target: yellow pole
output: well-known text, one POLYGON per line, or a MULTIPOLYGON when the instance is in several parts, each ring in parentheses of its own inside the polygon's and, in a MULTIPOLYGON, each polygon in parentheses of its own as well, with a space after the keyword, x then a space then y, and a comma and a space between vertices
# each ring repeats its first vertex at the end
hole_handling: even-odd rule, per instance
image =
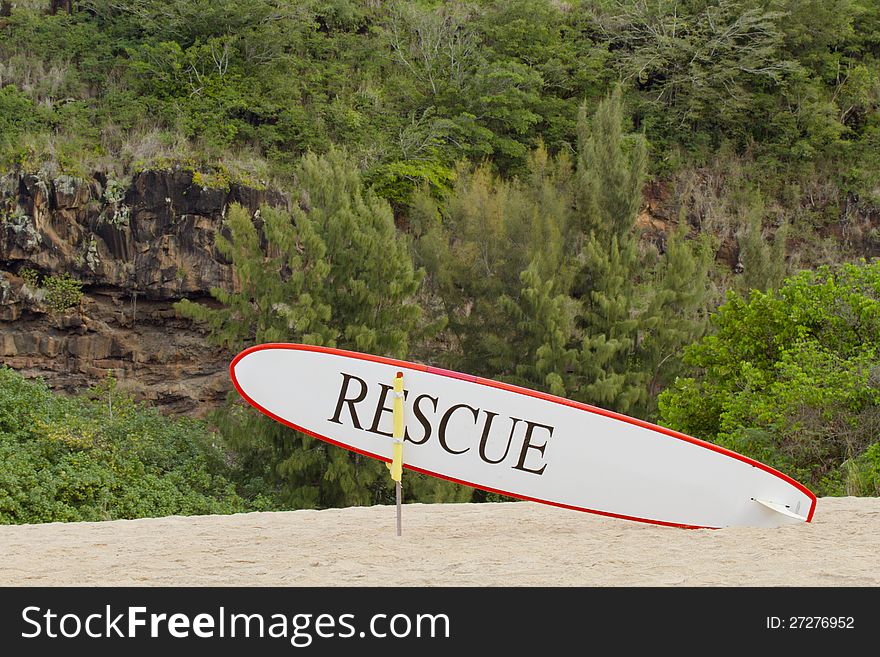
POLYGON ((396 482, 397 536, 401 536, 402 478, 403 452, 403 441, 405 428, 404 419, 404 403, 403 372, 398 372, 394 380, 393 391, 393 447, 392 462, 387 465, 390 471, 391 478, 396 482))

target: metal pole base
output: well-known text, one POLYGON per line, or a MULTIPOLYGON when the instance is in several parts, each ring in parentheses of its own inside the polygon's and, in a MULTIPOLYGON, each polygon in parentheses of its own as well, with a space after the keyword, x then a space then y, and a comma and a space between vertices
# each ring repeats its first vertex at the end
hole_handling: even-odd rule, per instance
POLYGON ((396 482, 396 497, 397 519, 397 536, 401 536, 401 516, 402 494, 402 487, 401 482, 396 482))

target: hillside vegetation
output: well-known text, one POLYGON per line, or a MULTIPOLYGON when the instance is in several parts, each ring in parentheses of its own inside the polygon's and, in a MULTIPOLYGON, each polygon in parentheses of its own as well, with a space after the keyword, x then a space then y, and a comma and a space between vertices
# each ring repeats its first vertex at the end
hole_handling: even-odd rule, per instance
POLYGON ((166 418, 147 408, 140 407, 116 391, 113 379, 108 379, 106 385, 75 399, 54 395, 39 382, 28 381, 4 366, 0 374, 0 523, 31 523, 65 521, 91 521, 155 516, 230 513, 260 508, 260 499, 250 505, 236 493, 234 485, 225 477, 229 472, 222 451, 212 443, 212 434, 197 420, 166 418))
MULTIPOLYGON (((289 207, 262 207, 258 216, 231 204, 217 250, 236 270, 237 289, 215 289, 210 306, 182 298, 177 312, 205 326, 212 341, 231 350, 262 341, 309 342, 416 359, 551 392, 672 426, 763 460, 826 494, 877 494, 880 481, 878 315, 880 301, 880 179, 880 5, 870 0, 500 0, 444 3, 365 0, 91 0, 45 3, 5 3, 0 25, 0 169, 84 177, 99 171, 118 186, 104 192, 123 198, 126 180, 141 170, 185 167, 203 188, 228 188, 231 182, 284 191, 289 207)), ((230 469, 210 471, 235 483, 237 494, 203 483, 181 501, 121 514, 236 509, 242 503, 294 508, 389 502, 391 491, 382 465, 322 444, 253 413, 233 397, 212 417, 230 469)), ((494 498, 415 475, 407 483, 407 499, 436 501, 494 498)), ((48 430, 33 428, 14 443, 22 450, 59 444, 48 430)), ((0 220, 15 231, 28 219, 8 212, 0 220)), ((44 388, 15 394, 45 399, 44 388)))
POLYGON ((740 175, 739 190, 723 184, 722 195, 738 193, 746 200, 780 203, 803 219, 821 221, 826 210, 835 216, 844 195, 876 202, 878 142, 877 105, 880 8, 870 0, 698 0, 645 2, 517 0, 506 2, 388 2, 361 0, 85 0, 51 5, 72 8, 47 15, 48 2, 20 1, 3 21, 0 41, 1 133, 5 165, 38 166, 49 160, 62 169, 89 173, 94 167, 130 169, 171 158, 201 158, 237 164, 255 176, 289 173, 301 153, 345 143, 382 196, 404 204, 412 187, 425 183, 438 191, 449 188, 457 161, 490 159, 495 170, 506 175, 525 172, 529 152, 542 143, 552 152, 571 149, 576 140, 578 106, 592 106, 621 80, 634 129, 647 137, 652 173, 670 175, 697 166, 740 175))

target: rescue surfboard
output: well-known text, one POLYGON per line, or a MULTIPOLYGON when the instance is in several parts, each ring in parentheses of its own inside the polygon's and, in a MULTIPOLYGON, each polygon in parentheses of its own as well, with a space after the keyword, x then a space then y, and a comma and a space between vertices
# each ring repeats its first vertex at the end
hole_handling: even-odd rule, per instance
POLYGON ((393 381, 398 372, 403 372, 405 409, 404 468, 513 497, 601 515, 656 524, 692 528, 720 528, 730 526, 770 527, 812 521, 817 497, 799 482, 764 464, 721 447, 648 422, 575 401, 497 381, 410 362, 332 348, 283 343, 257 345, 239 353, 229 366, 232 381, 239 394, 253 407, 278 422, 327 442, 389 463, 392 453, 393 381))

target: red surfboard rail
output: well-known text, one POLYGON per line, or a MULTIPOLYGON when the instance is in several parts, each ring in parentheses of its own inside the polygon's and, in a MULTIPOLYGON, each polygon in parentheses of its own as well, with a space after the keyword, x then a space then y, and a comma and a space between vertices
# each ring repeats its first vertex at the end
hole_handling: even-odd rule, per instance
MULTIPOLYGON (((805 521, 811 523, 818 499, 806 486, 785 474, 767 465, 731 450, 643 420, 605 409, 554 395, 494 380, 417 363, 375 355, 328 347, 289 343, 267 343, 249 347, 238 354, 230 363, 230 378, 236 390, 245 401, 261 413, 286 426, 333 445, 385 462, 390 462, 390 458, 351 446, 314 432, 279 416, 260 405, 243 390, 235 375, 235 365, 247 355, 261 350, 284 349, 321 353, 368 361, 448 377, 531 397, 570 407, 630 424, 710 450, 753 466, 781 479, 806 495, 812 501, 805 521)), ((461 480, 404 463, 404 467, 413 471, 482 490, 515 498, 603 516, 665 526, 692 529, 715 529, 711 527, 683 524, 625 515, 550 501, 492 488, 478 483, 461 480)))

